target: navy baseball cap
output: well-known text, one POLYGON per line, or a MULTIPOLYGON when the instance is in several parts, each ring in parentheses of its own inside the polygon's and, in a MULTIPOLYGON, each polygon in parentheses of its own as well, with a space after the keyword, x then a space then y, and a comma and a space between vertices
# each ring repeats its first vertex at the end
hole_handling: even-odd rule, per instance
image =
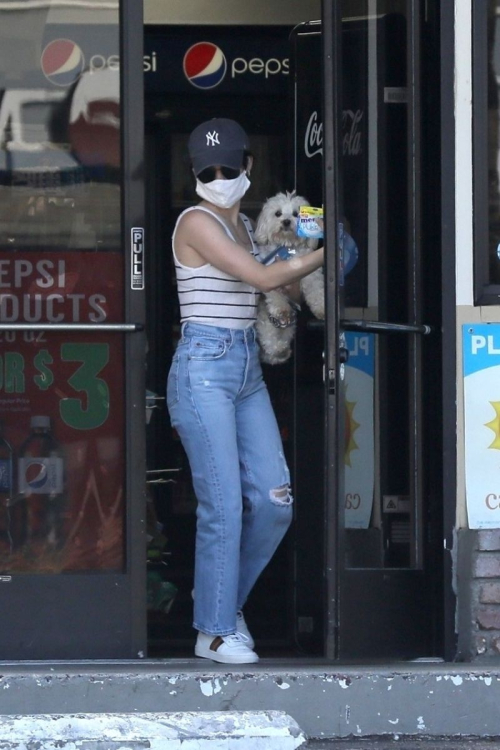
POLYGON ((244 152, 249 150, 249 138, 241 126, 233 120, 224 118, 215 118, 198 125, 191 133, 188 144, 188 148, 194 171, 196 175, 206 168, 212 166, 224 166, 237 169, 243 166, 244 152))

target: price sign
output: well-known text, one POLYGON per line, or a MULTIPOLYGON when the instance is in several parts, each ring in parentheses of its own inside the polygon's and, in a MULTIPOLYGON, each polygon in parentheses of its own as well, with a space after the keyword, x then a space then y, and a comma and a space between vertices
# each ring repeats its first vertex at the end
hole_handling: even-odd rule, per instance
POLYGON ((0 493, 0 568, 10 571, 120 570, 123 566, 124 389, 124 350, 122 334, 99 332, 50 332, 50 322, 77 323, 120 322, 123 318, 123 267, 120 253, 27 253, 22 257, 8 253, 0 254, 0 322, 49 324, 43 331, 0 331, 0 409, 4 439, 13 451, 5 459, 13 471, 10 492, 0 493), (57 503, 50 493, 50 471, 57 472, 57 503))

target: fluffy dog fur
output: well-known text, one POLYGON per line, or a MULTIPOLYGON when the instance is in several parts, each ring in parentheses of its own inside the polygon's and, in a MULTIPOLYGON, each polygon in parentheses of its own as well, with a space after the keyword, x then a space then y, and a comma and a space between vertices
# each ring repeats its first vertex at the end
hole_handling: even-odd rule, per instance
MULTIPOLYGON (((275 249, 281 246, 293 249, 295 256, 302 256, 314 250, 318 244, 316 240, 296 236, 296 230, 299 206, 310 205, 305 198, 292 192, 279 193, 266 201, 258 217, 255 235, 260 251, 261 257, 265 257, 275 249)), ((291 356, 291 345, 295 332, 296 325, 295 320, 296 316, 294 308, 283 292, 276 290, 269 293, 261 294, 256 325, 257 336, 260 344, 262 361, 271 364, 279 364, 284 362, 291 356)), ((300 281, 301 294, 314 315, 320 319, 324 319, 324 282, 322 269, 318 269, 300 281)))

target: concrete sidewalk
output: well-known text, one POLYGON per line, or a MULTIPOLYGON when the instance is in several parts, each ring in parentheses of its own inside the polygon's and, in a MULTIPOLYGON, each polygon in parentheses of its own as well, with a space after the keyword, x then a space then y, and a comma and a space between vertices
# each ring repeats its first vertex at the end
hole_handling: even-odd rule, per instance
POLYGON ((106 750, 295 750, 306 742, 306 738, 294 720, 284 713, 277 711, 262 712, 225 712, 122 714, 33 715, 0 717, 0 750, 106 750))
POLYGON ((500 750, 500 741, 485 741, 475 738, 457 740, 456 738, 446 740, 426 739, 421 738, 408 741, 402 740, 358 740, 354 741, 348 740, 329 740, 311 741, 301 746, 301 750, 500 750))

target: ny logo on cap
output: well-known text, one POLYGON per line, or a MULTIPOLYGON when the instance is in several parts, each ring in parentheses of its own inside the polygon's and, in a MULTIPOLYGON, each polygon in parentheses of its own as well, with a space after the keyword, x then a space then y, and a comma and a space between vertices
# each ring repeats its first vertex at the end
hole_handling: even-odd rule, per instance
POLYGON ((211 134, 209 131, 206 135, 207 141, 206 145, 208 146, 210 145, 215 146, 216 144, 220 145, 219 136, 218 132, 214 130, 211 134))

